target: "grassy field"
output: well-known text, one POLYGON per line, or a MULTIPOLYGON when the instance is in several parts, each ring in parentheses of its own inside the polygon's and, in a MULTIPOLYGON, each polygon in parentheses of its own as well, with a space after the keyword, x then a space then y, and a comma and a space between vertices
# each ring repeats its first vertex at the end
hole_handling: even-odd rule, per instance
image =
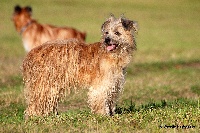
POLYGON ((134 0, 125 0, 121 1, 109 0, 100 0, 96 1, 88 0, 68 0, 31 0, 30 2, 26 0, 1 0, 0 3, 0 63, 0 132, 35 132, 39 133, 46 132, 54 132, 58 133, 65 132, 145 132, 200 132, 200 36, 200 18, 199 14, 200 10, 200 1, 196 0, 170 0, 166 1, 154 0, 142 0, 138 1, 134 0), (26 105, 24 101, 22 77, 20 67, 26 53, 22 45, 21 36, 16 32, 11 18, 15 4, 32 6, 33 10, 33 17, 41 23, 46 23, 61 26, 71 26, 83 31, 87 31, 87 43, 100 41, 100 30, 102 23, 106 20, 111 12, 117 17, 123 14, 130 19, 138 21, 140 29, 137 38, 137 51, 134 53, 133 60, 127 69, 127 76, 123 94, 119 100, 116 111, 116 115, 112 117, 105 117, 91 114, 86 102, 86 91, 81 91, 78 93, 67 96, 66 100, 61 103, 59 109, 61 113, 57 116, 52 116, 44 118, 38 118, 25 122, 23 116, 26 105))

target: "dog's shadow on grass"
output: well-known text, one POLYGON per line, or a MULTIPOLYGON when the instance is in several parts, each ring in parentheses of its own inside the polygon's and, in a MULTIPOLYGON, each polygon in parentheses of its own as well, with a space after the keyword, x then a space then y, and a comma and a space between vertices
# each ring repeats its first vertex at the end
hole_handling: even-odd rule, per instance
POLYGON ((143 105, 143 104, 137 107, 136 107, 135 103, 132 102, 132 99, 131 101, 124 103, 125 104, 121 106, 121 107, 117 105, 115 111, 116 114, 123 114, 136 112, 142 110, 147 110, 151 109, 164 108, 167 106, 167 102, 165 100, 161 100, 161 102, 150 102, 146 104, 143 105))

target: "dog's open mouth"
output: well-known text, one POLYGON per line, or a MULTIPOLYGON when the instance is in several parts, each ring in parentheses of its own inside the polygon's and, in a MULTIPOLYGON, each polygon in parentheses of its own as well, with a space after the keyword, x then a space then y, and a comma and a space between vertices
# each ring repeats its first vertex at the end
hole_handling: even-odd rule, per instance
POLYGON ((118 45, 119 44, 113 44, 115 43, 111 44, 110 44, 106 47, 108 51, 112 51, 116 49, 118 45))

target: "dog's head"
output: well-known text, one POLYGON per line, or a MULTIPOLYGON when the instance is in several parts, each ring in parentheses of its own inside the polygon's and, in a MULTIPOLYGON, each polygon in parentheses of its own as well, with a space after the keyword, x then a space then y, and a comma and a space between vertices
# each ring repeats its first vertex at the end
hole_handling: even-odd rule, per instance
POLYGON ((12 18, 12 19, 14 22, 15 26, 17 29, 24 25, 31 20, 32 13, 32 9, 30 6, 22 7, 18 6, 20 5, 16 5, 14 8, 14 12, 12 18))
POLYGON ((136 49, 135 37, 135 33, 137 33, 138 29, 138 27, 137 22, 130 20, 126 19, 125 17, 121 17, 118 19, 116 19, 112 14, 108 19, 102 26, 102 39, 101 41, 105 46, 107 50, 107 51, 114 52, 123 50, 128 49, 136 49))

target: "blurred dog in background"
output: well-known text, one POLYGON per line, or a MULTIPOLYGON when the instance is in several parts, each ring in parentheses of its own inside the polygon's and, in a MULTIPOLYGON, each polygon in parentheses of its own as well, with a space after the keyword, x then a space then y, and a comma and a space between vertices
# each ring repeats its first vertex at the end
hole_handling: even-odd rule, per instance
POLYGON ((82 32, 70 27, 58 27, 46 24, 47 25, 43 25, 37 22, 36 20, 32 19, 32 8, 28 6, 24 7, 20 7, 18 4, 16 7, 15 5, 14 12, 12 18, 13 21, 16 29, 20 34, 22 37, 23 44, 26 52, 28 52, 35 47, 40 45, 48 41, 58 39, 63 39, 76 38, 79 40, 84 42, 86 37, 86 33, 82 32))

